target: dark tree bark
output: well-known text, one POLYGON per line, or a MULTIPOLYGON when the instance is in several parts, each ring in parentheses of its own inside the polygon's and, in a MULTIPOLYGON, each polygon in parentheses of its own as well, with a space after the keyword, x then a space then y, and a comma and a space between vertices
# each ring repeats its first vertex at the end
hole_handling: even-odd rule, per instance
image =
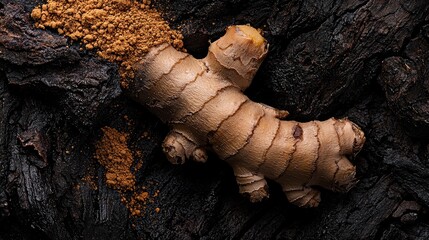
POLYGON ((253 99, 292 112, 290 119, 305 120, 347 116, 363 128, 367 137, 367 143, 356 161, 360 183, 345 195, 323 191, 321 206, 315 209, 300 209, 289 204, 276 184, 270 182, 271 197, 262 203, 252 204, 239 195, 232 172, 228 165, 211 156, 209 162, 203 165, 192 163, 181 166, 171 166, 161 153, 160 144, 168 129, 142 107, 126 98, 119 87, 118 66, 96 57, 93 52, 80 51, 77 44, 69 46, 68 39, 51 31, 35 29, 29 15, 31 9, 42 1, 21 0, 17 1, 0 0, 0 239, 266 239, 429 239, 429 96, 429 4, 426 0, 406 1, 368 0, 325 1, 213 0, 196 1, 158 0, 154 4, 176 28, 180 26, 185 36, 185 47, 196 56, 204 56, 209 41, 221 36, 228 25, 249 23, 262 29, 270 44, 270 52, 247 94, 253 99), (159 195, 147 208, 160 207, 160 213, 149 210, 141 217, 131 217, 116 191, 106 187, 103 168, 94 159, 95 144, 100 137, 102 126, 109 126, 131 133, 128 143, 134 149, 140 149, 143 166, 137 173, 138 185, 159 190, 159 195), (82 179, 87 175, 94 176, 94 184, 82 179), (149 133, 150 138, 140 138, 145 133, 149 133))

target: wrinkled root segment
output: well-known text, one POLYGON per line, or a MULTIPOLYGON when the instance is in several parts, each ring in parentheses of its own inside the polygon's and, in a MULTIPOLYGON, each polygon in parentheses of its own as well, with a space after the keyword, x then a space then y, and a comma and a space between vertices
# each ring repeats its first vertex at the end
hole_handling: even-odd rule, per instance
POLYGON ((268 198, 269 198, 268 187, 266 186, 264 186, 256 190, 254 190, 250 192, 246 192, 242 193, 245 197, 249 199, 250 202, 255 203, 260 202, 265 199, 268 198))
POLYGON ((304 187, 303 189, 299 190, 297 190, 285 191, 286 197, 288 198, 289 202, 300 207, 309 208, 318 206, 321 200, 320 193, 320 191, 310 187, 304 187))
POLYGON ((356 180, 355 174, 356 176, 356 172, 355 168, 351 168, 351 169, 345 171, 339 179, 337 177, 332 188, 334 191, 341 192, 347 192, 352 188, 359 182, 357 178, 356 180))

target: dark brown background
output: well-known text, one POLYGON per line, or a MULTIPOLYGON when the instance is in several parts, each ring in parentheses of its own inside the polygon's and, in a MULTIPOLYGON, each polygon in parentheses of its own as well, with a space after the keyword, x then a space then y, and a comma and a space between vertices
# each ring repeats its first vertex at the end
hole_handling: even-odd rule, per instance
POLYGON ((93 52, 79 51, 77 43, 69 47, 68 40, 52 31, 35 29, 29 15, 31 9, 42 1, 26 0, 0 0, 0 239, 340 239, 429 239, 429 80, 429 2, 422 0, 411 1, 359 0, 316 1, 226 0, 157 0, 154 5, 163 11, 173 26, 182 28, 187 49, 196 56, 204 56, 209 41, 221 36, 228 25, 249 23, 262 29, 270 44, 270 52, 247 94, 253 99, 292 112, 290 119, 305 120, 347 116, 363 128, 367 137, 367 143, 356 161, 360 183, 346 195, 323 191, 321 206, 315 209, 300 209, 289 204, 276 184, 270 182, 271 199, 258 204, 252 204, 239 195, 231 169, 213 155, 206 165, 191 163, 181 166, 170 165, 161 153, 160 144, 168 129, 153 116, 121 93, 117 66, 96 57, 93 52), (128 211, 121 203, 117 192, 106 187, 104 180, 104 170, 93 159, 95 143, 100 137, 102 126, 110 126, 131 133, 129 143, 134 150, 142 150, 143 167, 137 174, 138 184, 161 192, 153 204, 148 204, 145 216, 138 218, 128 217, 128 211), (89 175, 96 176, 96 190, 81 178, 89 175), (149 132, 150 138, 140 138, 144 132, 149 132), (152 210, 156 207, 162 210, 158 213, 152 210))

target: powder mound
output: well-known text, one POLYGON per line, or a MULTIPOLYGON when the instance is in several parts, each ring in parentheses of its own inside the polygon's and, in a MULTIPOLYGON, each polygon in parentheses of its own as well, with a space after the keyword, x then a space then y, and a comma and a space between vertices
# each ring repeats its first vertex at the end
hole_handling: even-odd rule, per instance
POLYGON ((96 49, 98 55, 112 62, 118 62, 120 65, 120 71, 123 81, 122 87, 127 87, 125 79, 134 77, 134 75, 132 67, 134 63, 139 62, 152 47, 165 43, 169 43, 178 49, 183 48, 183 36, 177 31, 171 29, 166 22, 156 10, 150 7, 150 1, 146 0, 139 2, 132 0, 48 0, 47 3, 33 9, 31 16, 36 22, 35 26, 44 29, 47 27, 52 28, 57 30, 59 34, 63 34, 75 41, 80 40, 87 50, 96 49))
POLYGON ((103 136, 96 146, 96 158, 101 165, 105 167, 106 171, 106 182, 108 186, 114 189, 122 191, 132 191, 135 187, 135 177, 131 170, 133 159, 132 153, 127 145, 127 141, 128 135, 120 132, 113 128, 107 127, 102 128, 103 136))
MULTIPOLYGON (((106 170, 105 176, 107 186, 118 191, 121 197, 121 201, 127 208, 132 216, 143 216, 147 209, 147 205, 150 205, 154 203, 154 199, 158 196, 160 190, 150 190, 143 186, 136 186, 136 178, 131 169, 134 161, 133 153, 128 147, 127 143, 129 135, 110 127, 103 127, 102 129, 103 135, 96 145, 95 157, 98 161, 106 170)), ((154 208, 156 213, 160 211, 159 208, 154 208)), ((93 180, 89 177, 85 177, 85 180, 93 180)), ((139 167, 133 168, 138 169, 139 167)))

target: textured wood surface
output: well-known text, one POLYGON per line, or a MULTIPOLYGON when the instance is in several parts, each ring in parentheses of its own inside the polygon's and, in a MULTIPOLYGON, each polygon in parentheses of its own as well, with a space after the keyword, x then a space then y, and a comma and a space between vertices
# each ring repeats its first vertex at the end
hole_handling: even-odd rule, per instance
POLYGON ((270 44, 268 56, 247 93, 250 98, 291 112, 289 119, 305 120, 347 116, 363 128, 367 137, 366 145, 355 161, 360 182, 346 195, 322 191, 323 201, 318 209, 300 209, 289 204, 276 184, 270 181, 271 198, 259 204, 252 204, 239 195, 232 171, 226 164, 212 156, 206 165, 191 163, 181 166, 171 166, 161 152, 160 146, 168 128, 144 109, 124 96, 119 86, 118 67, 96 57, 93 52, 80 51, 77 44, 69 45, 67 39, 53 32, 35 29, 28 13, 41 1, 19 0, 0 0, 0 239, 429 239, 429 94, 429 2, 422 0, 410 1, 312 1, 227 0, 223 1, 157 0, 154 4, 176 28, 181 26, 189 52, 200 57, 205 55, 209 41, 221 36, 228 25, 249 23, 262 29, 270 44), (133 149, 141 151, 142 168, 137 172, 137 183, 152 191, 159 190, 159 196, 149 205, 143 217, 131 217, 116 191, 106 187, 103 168, 94 160, 95 144, 100 137, 103 125, 130 133, 129 144, 133 149), (92 182, 83 180, 87 175, 95 176, 92 182), (151 137, 141 138, 146 133, 151 137))

